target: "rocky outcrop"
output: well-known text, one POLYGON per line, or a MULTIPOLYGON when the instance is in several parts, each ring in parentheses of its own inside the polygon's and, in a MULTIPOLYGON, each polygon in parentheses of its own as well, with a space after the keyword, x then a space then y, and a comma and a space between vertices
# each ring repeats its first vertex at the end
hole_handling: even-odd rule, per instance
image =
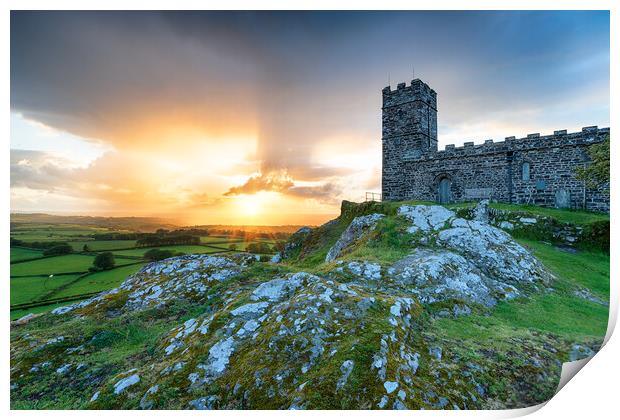
POLYGON ((387 270, 389 278, 385 283, 395 285, 400 288, 408 290, 423 303, 432 303, 441 301, 456 300, 490 306, 496 304, 498 299, 508 299, 518 296, 518 290, 485 274, 474 262, 450 251, 437 251, 429 249, 417 249, 409 256, 399 261, 387 270))
POLYGON ((172 258, 159 262, 148 264, 135 274, 131 276, 118 287, 81 302, 67 306, 56 308, 50 312, 54 315, 61 315, 72 312, 86 313, 109 307, 109 301, 115 301, 119 297, 123 297, 123 305, 119 308, 115 308, 114 313, 119 314, 126 311, 145 309, 151 307, 162 305, 172 300, 201 300, 209 288, 230 278, 241 273, 244 268, 256 261, 251 255, 239 254, 233 257, 223 257, 200 254, 172 258))
POLYGON ((492 306, 501 300, 508 300, 545 288, 553 280, 553 276, 524 248, 518 244, 507 234, 501 230, 482 222, 458 218, 455 213, 440 206, 401 206, 397 213, 411 223, 406 232, 415 235, 416 246, 412 246, 411 254, 386 268, 379 264, 363 261, 339 261, 332 273, 334 278, 341 279, 346 276, 354 282, 374 280, 376 289, 397 293, 407 292, 424 303, 458 300, 464 303, 492 306))
POLYGON ((398 210, 398 214, 409 220, 411 224, 407 231, 410 233, 414 234, 419 232, 426 233, 437 230, 443 227, 448 220, 452 219, 455 215, 455 213, 441 206, 434 205, 430 206, 422 205, 416 206, 401 206, 398 210))
POLYGON ((299 253, 302 247, 304 242, 308 236, 312 233, 312 228, 306 226, 301 228, 292 235, 287 242, 282 252, 277 254, 274 257, 274 262, 278 262, 282 259, 287 259, 292 257, 295 253, 299 253))
POLYGON ((359 241, 362 236, 375 228, 379 220, 386 216, 382 214, 376 213, 364 216, 359 216, 353 219, 351 223, 341 235, 338 240, 328 252, 324 261, 329 262, 333 261, 341 255, 349 247, 356 242, 359 241))
MULTIPOLYGON (((15 328, 28 328, 36 322, 65 322, 71 326, 64 335, 33 337, 27 329, 16 332, 12 344, 11 392, 20 392, 24 385, 43 379, 75 376, 75 383, 85 384, 83 408, 202 409, 259 408, 295 409, 314 408, 459 409, 487 407, 488 380, 506 359, 502 369, 512 369, 509 357, 475 364, 453 352, 459 341, 426 333, 429 319, 469 316, 477 308, 490 308, 500 300, 526 296, 547 286, 552 278, 534 257, 502 231, 480 221, 466 221, 441 206, 401 206, 396 217, 375 213, 354 218, 330 249, 324 264, 297 272, 278 262, 262 264, 250 256, 183 256, 149 264, 117 288, 80 303, 63 307, 15 328), (399 234, 409 243, 406 256, 390 263, 347 258, 354 247, 363 245, 383 217, 394 217, 407 226, 399 234), (122 369, 104 364, 109 332, 137 319, 158 324, 155 344, 128 358, 122 369)), ((553 391, 559 371, 555 348, 536 358, 536 365, 517 375, 533 375, 553 391)), ((515 342, 510 347, 511 355, 520 350, 529 357, 531 344, 515 342)))

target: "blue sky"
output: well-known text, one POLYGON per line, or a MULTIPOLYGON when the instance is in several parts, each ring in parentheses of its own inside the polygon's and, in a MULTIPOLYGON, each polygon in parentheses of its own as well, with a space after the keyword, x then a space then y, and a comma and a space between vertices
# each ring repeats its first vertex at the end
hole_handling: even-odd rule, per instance
POLYGON ((578 130, 587 125, 609 126, 609 12, 587 11, 441 12, 13 12, 11 16, 11 86, 12 210, 159 214, 196 213, 196 219, 223 220, 235 198, 223 194, 244 189, 248 195, 275 193, 288 213, 305 210, 319 214, 334 213, 340 199, 359 199, 363 193, 380 187, 381 88, 412 79, 412 70, 438 92, 439 146, 538 132, 545 134, 559 129, 578 130), (206 150, 212 172, 191 157, 206 150), (143 173, 166 174, 166 181, 145 179, 143 173), (196 165, 193 177, 178 171, 196 165), (124 167, 124 178, 110 175, 124 167))

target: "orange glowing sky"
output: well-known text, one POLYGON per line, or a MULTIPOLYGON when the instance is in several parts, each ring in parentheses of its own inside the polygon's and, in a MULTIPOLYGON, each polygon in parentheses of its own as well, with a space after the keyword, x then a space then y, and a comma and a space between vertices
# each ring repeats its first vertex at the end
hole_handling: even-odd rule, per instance
POLYGON ((381 147, 381 92, 389 76, 393 84, 411 79, 411 63, 415 60, 417 74, 439 92, 439 145, 563 129, 576 130, 589 125, 607 126, 609 119, 609 15, 603 12, 294 13, 11 12, 11 210, 16 212, 167 217, 185 224, 319 224, 337 215, 341 200, 362 201, 365 191, 380 191, 381 147), (451 29, 438 36, 433 29, 445 24, 451 29))

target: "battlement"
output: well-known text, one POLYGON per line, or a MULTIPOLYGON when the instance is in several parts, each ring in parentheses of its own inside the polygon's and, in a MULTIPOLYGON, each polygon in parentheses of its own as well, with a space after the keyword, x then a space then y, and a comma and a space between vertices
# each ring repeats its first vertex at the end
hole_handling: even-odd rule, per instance
POLYGON ((412 80, 410 86, 403 82, 398 84, 395 90, 392 90, 390 85, 386 87, 382 90, 383 100, 383 109, 400 105, 414 101, 421 101, 429 105, 436 110, 437 106, 437 93, 428 85, 419 79, 412 80))
POLYGON ((495 141, 489 138, 482 143, 475 143, 471 141, 464 142, 463 146, 457 147, 453 144, 446 145, 444 149, 431 154, 419 155, 417 159, 426 159, 441 158, 448 154, 454 154, 471 152, 478 154, 504 152, 515 150, 527 150, 540 148, 559 147, 575 145, 581 145, 600 142, 610 133, 610 128, 598 128, 598 126, 589 126, 584 128, 579 132, 568 133, 567 130, 555 130, 552 135, 547 135, 541 136, 540 133, 531 133, 522 138, 517 138, 514 136, 507 137, 502 141, 495 141))

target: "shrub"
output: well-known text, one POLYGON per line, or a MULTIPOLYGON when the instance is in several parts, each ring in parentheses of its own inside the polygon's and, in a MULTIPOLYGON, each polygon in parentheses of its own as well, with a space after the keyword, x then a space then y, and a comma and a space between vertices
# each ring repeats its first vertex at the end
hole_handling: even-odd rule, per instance
POLYGON ((168 250, 153 249, 146 251, 144 254, 144 258, 149 261, 158 261, 169 258, 175 255, 172 251, 168 250))
POLYGON ((610 221, 596 221, 585 226, 580 238, 578 245, 583 248, 593 248, 608 253, 610 250, 610 221))
POLYGON ((57 245, 47 249, 43 252, 44 257, 45 256, 50 256, 65 255, 70 253, 74 250, 73 249, 69 244, 60 244, 62 245, 57 245))
POLYGON ((21 240, 17 239, 13 237, 11 237, 10 240, 10 246, 19 246, 24 245, 24 242, 21 240))
POLYGON ((92 269, 91 271, 97 271, 112 269, 115 265, 114 255, 110 252, 105 252, 97 254, 94 259, 92 269))
POLYGON ((260 242, 256 242, 258 243, 252 243, 247 246, 247 250, 248 252, 260 254, 269 253, 272 251, 270 246, 266 243, 260 242))

